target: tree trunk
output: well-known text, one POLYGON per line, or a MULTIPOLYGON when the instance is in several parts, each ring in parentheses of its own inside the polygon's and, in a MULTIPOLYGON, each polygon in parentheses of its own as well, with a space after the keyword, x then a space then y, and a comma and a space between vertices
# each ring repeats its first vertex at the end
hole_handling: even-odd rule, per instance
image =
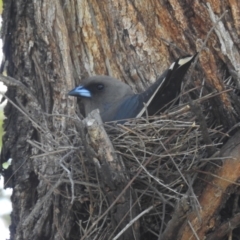
POLYGON ((240 117, 240 101, 239 96, 240 80, 240 17, 240 4, 238 0, 226 1, 190 1, 184 0, 154 1, 87 1, 83 0, 49 1, 40 0, 36 1, 9 0, 4 2, 3 23, 2 31, 4 59, 2 69, 9 77, 0 77, 9 86, 6 95, 8 103, 5 109, 5 116, 3 146, 1 154, 1 164, 12 158, 11 167, 4 171, 5 186, 13 188, 11 223, 11 239, 113 239, 123 229, 118 239, 190 239, 197 235, 201 239, 224 239, 230 231, 226 227, 226 223, 230 218, 233 234, 239 232, 239 190, 237 181, 240 176, 239 151, 239 131, 235 134, 240 117), (101 121, 96 116, 92 127, 90 118, 84 122, 79 119, 83 113, 75 100, 65 94, 86 77, 94 75, 109 75, 127 83, 137 92, 144 90, 178 57, 200 52, 198 63, 189 74, 185 83, 186 89, 197 87, 204 90, 189 93, 189 105, 194 115, 194 119, 200 126, 203 142, 209 157, 220 149, 218 167, 209 162, 197 170, 198 174, 189 188, 183 188, 185 193, 192 191, 197 194, 201 210, 191 209, 181 210, 180 204, 159 203, 153 200, 149 205, 144 205, 139 199, 145 192, 135 188, 133 183, 141 173, 140 169, 134 177, 127 171, 121 158, 114 150, 118 146, 112 145, 101 126, 101 121), (221 132, 226 133, 222 142, 227 144, 221 149, 222 145, 211 147, 214 140, 209 137, 208 130, 213 126, 222 126, 221 132), (159 205, 168 212, 169 218, 162 217, 162 223, 156 218, 160 213, 148 215, 150 226, 146 226, 147 222, 141 215, 145 210, 150 212, 159 205), (216 91, 215 96, 204 102, 195 103, 201 94, 205 96, 216 91), (92 137, 91 130, 99 133, 98 138, 92 137))

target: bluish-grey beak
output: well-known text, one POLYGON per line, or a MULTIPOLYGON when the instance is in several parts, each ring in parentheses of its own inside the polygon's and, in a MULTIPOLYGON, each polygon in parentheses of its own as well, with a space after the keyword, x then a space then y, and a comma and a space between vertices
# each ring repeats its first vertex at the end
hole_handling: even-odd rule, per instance
POLYGON ((87 89, 80 85, 80 86, 77 87, 71 90, 68 94, 68 95, 78 97, 83 97, 90 98, 91 96, 91 92, 87 89))

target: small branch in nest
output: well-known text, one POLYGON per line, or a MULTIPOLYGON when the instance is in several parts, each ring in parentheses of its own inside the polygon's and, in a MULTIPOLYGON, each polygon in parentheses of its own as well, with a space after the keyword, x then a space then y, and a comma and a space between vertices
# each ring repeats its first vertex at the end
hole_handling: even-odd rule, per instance
POLYGON ((3 95, 8 101, 9 102, 20 112, 29 120, 30 120, 33 125, 34 126, 44 133, 45 133, 48 131, 46 130, 41 126, 39 125, 37 120, 32 117, 30 117, 28 113, 27 113, 21 108, 14 103, 10 98, 5 95, 7 94, 3 94, 3 95))
MULTIPOLYGON (((212 142, 209 136, 208 130, 207 129, 207 125, 204 117, 200 109, 200 106, 189 97, 189 104, 194 114, 196 114, 197 120, 199 121, 200 125, 200 129, 202 133, 203 137, 204 140, 207 145, 212 145, 212 142)), ((214 24, 208 33, 206 37, 199 50, 199 54, 197 55, 193 64, 192 69, 190 73, 187 81, 185 86, 187 86, 192 78, 193 70, 195 67, 197 63, 199 56, 199 55, 201 52, 206 46, 206 44, 212 32, 214 31, 218 24, 226 14, 228 11, 226 10, 214 24)), ((213 155, 216 150, 213 146, 208 146, 207 149, 209 156, 213 155)))
MULTIPOLYGON (((40 154, 40 157, 44 155, 49 155, 50 153, 41 146, 43 145, 38 142, 36 142, 28 139, 25 141, 37 149, 43 152, 44 152, 44 154, 40 154)), ((36 157, 34 156, 30 157, 32 158, 36 157)))
POLYGON ((167 152, 165 153, 168 153, 171 160, 174 165, 182 178, 188 187, 189 187, 189 186, 188 182, 179 168, 175 162, 171 154, 166 148, 164 144, 163 144, 161 140, 160 143, 165 151, 167 152))
POLYGON ((193 70, 196 66, 199 58, 199 55, 206 46, 207 42, 209 39, 211 34, 216 28, 218 24, 226 14, 228 11, 227 9, 219 18, 214 24, 210 30, 209 31, 204 41, 201 45, 200 49, 198 50, 199 54, 196 57, 193 64, 192 63, 192 67, 189 75, 185 85, 186 86, 188 85, 192 77, 193 71, 193 70))
POLYGON ((118 238, 131 226, 139 219, 144 215, 147 213, 149 213, 153 208, 157 206, 157 204, 153 205, 155 206, 151 206, 146 209, 133 219, 116 235, 113 239, 114 240, 120 239, 118 238))
POLYGON ((31 156, 30 158, 34 159, 36 158, 40 158, 45 156, 54 155, 64 152, 69 151, 71 149, 77 150, 80 148, 75 148, 71 146, 67 146, 67 148, 65 149, 61 149, 54 151, 50 151, 50 152, 45 150, 42 148, 41 148, 32 141, 31 140, 27 140, 28 143, 34 146, 45 153, 40 154, 31 156))
POLYGON ((173 216, 171 220, 168 223, 166 228, 164 232, 158 239, 162 239, 167 240, 177 239, 176 233, 177 234, 179 230, 179 229, 185 221, 187 214, 186 214, 190 208, 190 206, 188 202, 186 197, 183 197, 177 204, 175 210, 175 211, 172 216, 173 216))
POLYGON ((28 98, 35 102, 37 102, 37 101, 33 94, 31 93, 29 88, 28 88, 20 81, 8 76, 0 75, 0 81, 1 81, 7 85, 8 86, 12 86, 16 87, 22 91, 28 98))
POLYGON ((196 239, 196 240, 200 240, 200 239, 197 233, 192 225, 192 223, 188 220, 187 222, 189 227, 191 230, 196 239))
POLYGON ((63 164, 64 160, 65 159, 73 153, 75 151, 71 150, 73 151, 70 151, 66 154, 60 159, 60 166, 67 172, 69 180, 70 180, 71 186, 71 191, 72 195, 71 204, 73 204, 75 198, 74 193, 75 192, 74 189, 74 182, 72 176, 72 172, 63 164))
POLYGON ((191 100, 190 99, 189 104, 190 106, 192 111, 196 116, 196 118, 198 121, 200 125, 200 130, 202 134, 203 139, 205 143, 207 146, 207 151, 209 156, 211 156, 217 151, 215 147, 214 147, 208 132, 208 129, 207 124, 203 115, 201 111, 201 109, 199 105, 195 102, 195 103, 191 100))
MULTIPOLYGON (((5 181, 4 185, 4 189, 8 187, 8 185, 11 185, 11 179, 13 178, 17 171, 19 171, 24 165, 27 161, 29 159, 26 158, 16 170, 8 177, 7 182, 5 178, 6 183, 5 181)), ((11 187, 12 189, 12 186, 11 187)))
POLYGON ((210 240, 221 239, 225 237, 228 234, 234 229, 240 225, 240 213, 238 213, 228 221, 219 226, 213 233, 209 234, 206 238, 206 240, 210 240))
MULTIPOLYGON (((108 200, 110 206, 107 212, 112 208, 112 226, 115 227, 118 223, 122 221, 120 225, 120 229, 123 229, 129 222, 132 217, 134 218, 138 213, 138 205, 131 206, 129 199, 131 197, 135 203, 136 201, 136 196, 135 192, 125 186, 130 186, 129 181, 129 177, 126 170, 123 162, 121 158, 115 151, 111 142, 103 126, 103 124, 97 109, 96 111, 91 112, 85 120, 85 124, 87 128, 88 132, 88 136, 90 141, 90 145, 94 151, 93 159, 95 159, 94 163, 96 164, 99 173, 101 177, 101 184, 108 200), (128 213, 130 208, 131 217, 129 213, 128 213)), ((139 224, 137 220, 133 224, 131 229, 126 229, 123 233, 122 239, 134 239, 134 236, 137 236, 136 239, 139 239, 139 224)), ((102 219, 106 212, 94 222, 83 237, 82 239, 84 239, 90 231, 94 225, 102 219)))
MULTIPOLYGON (((182 196, 182 194, 171 188, 167 185, 163 183, 160 179, 154 176, 147 170, 145 166, 142 165, 131 149, 128 150, 131 152, 131 153, 135 158, 139 165, 148 176, 154 180, 160 185, 167 189, 171 192, 172 192, 177 195, 180 196, 182 196)), ((176 199, 178 199, 177 196, 176 199)))
MULTIPOLYGON (((186 103, 186 104, 182 106, 179 108, 174 109, 168 112, 163 113, 160 117, 162 119, 167 119, 172 118, 172 117, 181 115, 185 113, 189 112, 189 110, 191 110, 190 104, 186 103)), ((195 100, 190 99, 192 101, 194 105, 201 103, 215 97, 220 95, 226 93, 233 91, 232 89, 227 89, 220 92, 215 91, 195 100)), ((197 89, 198 88, 195 88, 190 91, 197 89)), ((184 94, 185 95, 187 92, 184 93, 184 94)), ((189 90, 188 92, 190 92, 189 90)))
MULTIPOLYGON (((181 230, 182 234, 180 239, 190 239, 196 236, 198 236, 200 240, 206 238, 206 234, 217 229, 217 220, 219 216, 221 211, 225 205, 227 199, 231 196, 230 189, 238 184, 240 164, 240 158, 239 154, 240 148, 240 130, 234 136, 230 138, 226 144, 221 148, 220 155, 220 159, 228 157, 228 158, 223 160, 220 166, 213 171, 213 169, 209 169, 208 174, 204 179, 207 183, 204 188, 199 198, 199 202, 201 206, 200 217, 201 221, 199 221, 199 216, 193 211, 189 213, 188 218, 189 224, 184 224, 181 230)), ((211 239, 222 239, 217 237, 211 239)), ((199 179, 200 182, 197 182, 202 184, 202 181, 199 179)))
POLYGON ((89 136, 91 142, 91 146, 92 146, 96 153, 95 157, 97 162, 98 162, 97 167, 99 168, 100 174, 103 174, 103 178, 105 179, 106 183, 110 184, 109 187, 115 188, 114 184, 118 184, 125 180, 129 180, 128 176, 125 173, 125 169, 124 164, 121 158, 116 154, 112 144, 108 137, 107 133, 106 133, 101 120, 100 116, 97 111, 93 111, 86 120, 87 127, 89 136))

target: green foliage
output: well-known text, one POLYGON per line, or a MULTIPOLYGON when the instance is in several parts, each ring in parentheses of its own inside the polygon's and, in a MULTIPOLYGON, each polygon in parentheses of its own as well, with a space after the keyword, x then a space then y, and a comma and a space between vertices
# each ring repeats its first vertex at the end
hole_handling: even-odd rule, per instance
POLYGON ((2 15, 3 7, 3 2, 4 1, 0 0, 0 15, 2 15))

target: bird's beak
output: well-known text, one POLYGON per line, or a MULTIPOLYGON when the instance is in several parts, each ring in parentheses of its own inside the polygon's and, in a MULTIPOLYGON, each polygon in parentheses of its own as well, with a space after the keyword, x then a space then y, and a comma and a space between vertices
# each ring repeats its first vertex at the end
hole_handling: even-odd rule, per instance
POLYGON ((87 89, 80 85, 80 86, 77 87, 71 90, 68 94, 68 95, 78 97, 83 97, 90 98, 91 96, 91 92, 87 89))

